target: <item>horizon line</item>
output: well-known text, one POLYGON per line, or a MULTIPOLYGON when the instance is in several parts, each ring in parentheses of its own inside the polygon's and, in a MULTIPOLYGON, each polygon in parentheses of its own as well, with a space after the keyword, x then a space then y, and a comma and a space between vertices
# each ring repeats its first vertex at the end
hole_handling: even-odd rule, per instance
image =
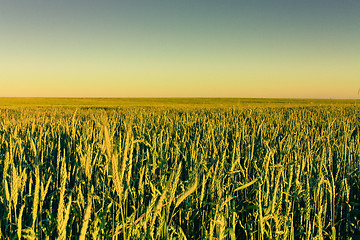
POLYGON ((323 98, 319 97, 319 98, 315 97, 311 98, 307 97, 207 97, 209 96, 203 97, 185 97, 181 96, 163 97, 164 96, 150 97, 146 96, 134 97, 126 96, 128 97, 116 97, 112 96, 108 97, 104 96, 88 96, 84 97, 74 96, 20 96, 0 96, 0 99, 3 98, 13 99, 18 98, 28 98, 37 99, 35 98, 42 99, 50 98, 55 99, 293 99, 297 100, 304 99, 309 100, 313 99, 318 100, 360 100, 360 98, 323 98))

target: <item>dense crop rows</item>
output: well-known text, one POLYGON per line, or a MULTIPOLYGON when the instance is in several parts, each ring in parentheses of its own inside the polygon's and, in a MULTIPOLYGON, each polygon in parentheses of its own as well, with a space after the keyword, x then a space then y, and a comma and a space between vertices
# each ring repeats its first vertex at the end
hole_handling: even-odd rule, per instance
POLYGON ((2 239, 31 238, 48 239, 65 239, 69 237, 83 239, 142 239, 315 239, 356 238, 360 233, 360 120, 356 106, 315 106, 311 107, 237 109, 193 108, 130 108, 104 109, 40 108, 36 109, 12 108, 0 110, 0 234, 2 239))

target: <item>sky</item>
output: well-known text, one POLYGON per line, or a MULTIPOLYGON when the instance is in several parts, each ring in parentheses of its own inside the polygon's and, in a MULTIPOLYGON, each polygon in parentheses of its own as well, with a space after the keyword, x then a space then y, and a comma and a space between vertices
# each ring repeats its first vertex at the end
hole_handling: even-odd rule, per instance
POLYGON ((357 98, 360 85, 360 0, 242 0, 89 0, 0 0, 0 97, 192 97, 287 98, 357 98))

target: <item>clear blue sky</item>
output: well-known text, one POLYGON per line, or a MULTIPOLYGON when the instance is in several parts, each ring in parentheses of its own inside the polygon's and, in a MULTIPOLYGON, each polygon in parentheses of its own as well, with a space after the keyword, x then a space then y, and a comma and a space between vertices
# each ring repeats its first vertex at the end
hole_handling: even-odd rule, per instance
POLYGON ((250 1, 176 0, 172 1, 148 0, 117 1, 113 0, 2 0, 0 4, 0 96, 107 97, 277 97, 324 98, 357 98, 357 91, 360 86, 360 0, 312 0, 292 1, 286 0, 268 1, 250 1))

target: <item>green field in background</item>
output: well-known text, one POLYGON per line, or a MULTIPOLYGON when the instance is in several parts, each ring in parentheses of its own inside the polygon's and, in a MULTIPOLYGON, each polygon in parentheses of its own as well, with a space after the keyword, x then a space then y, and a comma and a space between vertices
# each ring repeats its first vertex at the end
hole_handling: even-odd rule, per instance
POLYGON ((66 106, 70 107, 74 106, 79 107, 112 107, 135 106, 160 106, 175 107, 179 106, 220 107, 237 107, 260 106, 282 106, 305 105, 313 105, 344 104, 354 104, 359 102, 359 100, 329 99, 289 99, 267 98, 0 98, 0 107, 29 106, 66 106))

